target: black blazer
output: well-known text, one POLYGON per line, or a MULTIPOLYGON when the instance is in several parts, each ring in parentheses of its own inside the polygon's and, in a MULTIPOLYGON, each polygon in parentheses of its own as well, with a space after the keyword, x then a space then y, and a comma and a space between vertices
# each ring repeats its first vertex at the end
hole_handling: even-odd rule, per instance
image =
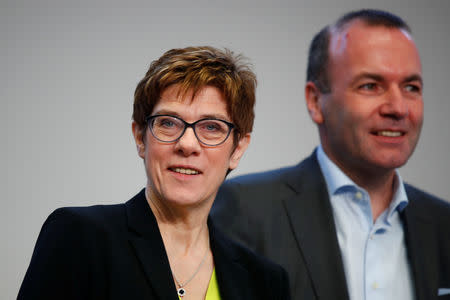
MULTIPOLYGON (((58 209, 49 216, 42 228, 28 269, 19 292, 18 299, 147 299, 178 300, 177 294, 163 242, 154 216, 146 200, 143 190, 125 204, 58 209)), ((284 300, 289 298, 289 286, 286 272, 279 266, 271 263, 224 237, 209 220, 210 245, 212 250, 220 293, 223 300, 276 299, 284 300)))
MULTIPOLYGON (((311 156, 295 166, 266 172, 243 176, 227 181, 221 188, 212 209, 211 216, 226 233, 257 252, 282 265, 288 272, 291 285, 291 294, 293 299, 318 299, 322 300, 335 299, 343 300, 349 299, 344 270, 336 233, 332 210, 325 181, 323 177, 314 152, 311 156)), ((446 299, 438 296, 438 288, 450 288, 450 204, 406 184, 409 204, 404 211, 403 216, 408 253, 412 269, 417 300, 446 299)))

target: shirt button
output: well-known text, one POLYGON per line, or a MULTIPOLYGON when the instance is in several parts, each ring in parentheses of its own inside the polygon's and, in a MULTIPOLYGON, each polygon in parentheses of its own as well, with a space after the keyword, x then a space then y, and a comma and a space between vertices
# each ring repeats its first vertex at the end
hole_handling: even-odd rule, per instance
POLYGON ((375 281, 372 285, 372 289, 374 289, 374 290, 379 288, 377 281, 376 283, 375 281))
POLYGON ((359 200, 361 200, 363 196, 361 192, 357 191, 359 192, 356 192, 355 197, 359 200))

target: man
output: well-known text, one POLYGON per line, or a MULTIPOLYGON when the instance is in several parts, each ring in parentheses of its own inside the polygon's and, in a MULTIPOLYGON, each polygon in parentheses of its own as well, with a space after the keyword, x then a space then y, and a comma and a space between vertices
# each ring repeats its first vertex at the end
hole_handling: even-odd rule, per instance
POLYGON ((312 120, 317 124, 321 143, 311 156, 295 166, 236 178, 224 184, 216 199, 213 216, 229 234, 256 251, 265 255, 285 267, 289 274, 293 299, 409 299, 426 300, 450 297, 450 205, 403 182, 397 169, 406 163, 413 152, 419 137, 423 119, 422 70, 418 51, 407 24, 397 16, 379 10, 362 10, 345 14, 334 24, 326 27, 315 36, 310 47, 305 95, 307 107, 312 120))

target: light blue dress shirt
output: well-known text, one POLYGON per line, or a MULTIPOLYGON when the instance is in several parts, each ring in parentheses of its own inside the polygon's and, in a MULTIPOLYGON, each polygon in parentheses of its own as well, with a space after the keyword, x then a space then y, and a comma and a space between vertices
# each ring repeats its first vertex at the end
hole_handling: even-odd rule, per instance
POLYGON ((358 186, 335 165, 326 155, 320 145, 317 150, 317 158, 326 182, 333 213, 349 294, 351 300, 385 300, 414 299, 414 286, 407 254, 403 225, 399 213, 409 204, 402 180, 397 170, 397 180, 396 189, 390 205, 373 223, 372 212, 369 195, 365 190, 358 186))

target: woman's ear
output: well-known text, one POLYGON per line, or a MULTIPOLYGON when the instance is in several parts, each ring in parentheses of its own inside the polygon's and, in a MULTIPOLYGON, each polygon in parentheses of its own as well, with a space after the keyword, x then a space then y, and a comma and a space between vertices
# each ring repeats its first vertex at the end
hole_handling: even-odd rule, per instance
POLYGON ((145 155, 145 145, 143 135, 145 131, 142 130, 138 124, 134 121, 132 123, 132 131, 136 145, 137 151, 139 156, 144 159, 145 155))
POLYGON ((316 84, 310 81, 306 83, 305 90, 305 98, 308 111, 311 118, 317 125, 322 124, 324 120, 322 112, 321 101, 321 99, 323 96, 316 84))
POLYGON ((239 139, 238 143, 233 152, 231 155, 229 165, 229 170, 231 170, 235 169, 238 165, 240 160, 247 148, 250 142, 250 137, 251 139, 250 133, 246 133, 243 137, 239 139))

